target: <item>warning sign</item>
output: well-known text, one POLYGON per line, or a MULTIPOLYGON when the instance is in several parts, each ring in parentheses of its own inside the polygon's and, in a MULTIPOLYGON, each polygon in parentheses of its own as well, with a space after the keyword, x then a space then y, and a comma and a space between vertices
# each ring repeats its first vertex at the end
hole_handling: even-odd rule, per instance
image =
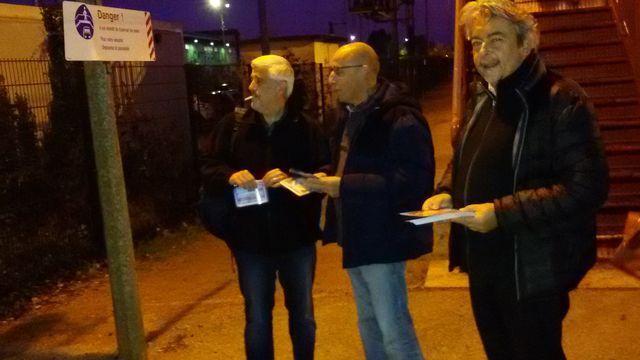
POLYGON ((155 61, 156 57, 152 29, 151 16, 149 12, 91 5, 78 2, 63 1, 63 10, 65 53, 66 59, 70 61, 155 61))

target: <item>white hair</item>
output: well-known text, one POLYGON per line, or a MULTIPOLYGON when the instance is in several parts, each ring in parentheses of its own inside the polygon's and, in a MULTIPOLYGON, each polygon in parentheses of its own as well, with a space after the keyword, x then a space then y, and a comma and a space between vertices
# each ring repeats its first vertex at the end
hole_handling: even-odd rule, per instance
POLYGON ((276 55, 265 55, 253 59, 251 63, 252 70, 255 69, 266 71, 271 79, 286 81, 286 96, 287 98, 292 94, 294 83, 294 72, 292 67, 288 60, 283 57, 276 55))
POLYGON ((520 8, 510 0, 476 0, 468 3, 460 10, 459 23, 464 27, 466 38, 470 40, 470 34, 472 23, 478 18, 483 18, 488 20, 494 17, 499 17, 508 21, 514 25, 516 32, 518 44, 522 45, 525 39, 529 38, 531 42, 529 46, 533 49, 538 49, 540 35, 535 18, 528 12, 520 8))

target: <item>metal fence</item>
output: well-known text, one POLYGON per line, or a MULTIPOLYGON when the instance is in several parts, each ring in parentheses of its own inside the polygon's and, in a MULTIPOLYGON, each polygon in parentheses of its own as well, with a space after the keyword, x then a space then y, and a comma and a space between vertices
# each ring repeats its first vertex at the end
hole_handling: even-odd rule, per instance
POLYGON ((48 123, 49 105, 52 97, 51 88, 49 80, 49 62, 45 60, 2 60, 0 63, 0 84, 7 92, 11 104, 15 104, 17 96, 23 95, 28 99, 29 105, 29 109, 34 113, 38 130, 38 137, 41 139, 48 123))
MULTIPOLYGON (((61 270, 72 269, 79 263, 104 253, 100 217, 85 91, 81 64, 62 63, 56 65, 45 60, 0 60, 0 278, 0 304, 14 301, 12 296, 31 281, 42 280, 61 270)), ((189 120, 184 67, 137 63, 115 63, 111 65, 112 83, 132 227, 137 239, 189 216, 197 194, 191 131, 189 120)))

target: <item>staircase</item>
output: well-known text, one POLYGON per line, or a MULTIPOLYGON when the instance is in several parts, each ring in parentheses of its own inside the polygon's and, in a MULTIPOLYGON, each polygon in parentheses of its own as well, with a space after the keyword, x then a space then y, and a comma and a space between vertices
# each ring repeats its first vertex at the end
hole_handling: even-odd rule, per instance
POLYGON ((565 10, 544 9, 533 14, 538 20, 541 33, 540 52, 548 67, 578 82, 587 92, 595 106, 610 167, 610 192, 608 200, 598 216, 598 226, 599 256, 605 259, 620 242, 627 212, 640 209, 640 103, 639 88, 634 77, 629 57, 618 29, 612 8, 608 6, 601 6, 582 8, 576 6, 565 10))

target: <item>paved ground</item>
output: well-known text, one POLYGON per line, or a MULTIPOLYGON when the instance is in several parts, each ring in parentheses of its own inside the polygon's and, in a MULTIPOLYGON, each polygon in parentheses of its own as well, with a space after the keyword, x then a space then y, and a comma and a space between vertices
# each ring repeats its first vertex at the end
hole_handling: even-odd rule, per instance
MULTIPOLYGON (((138 249, 136 264, 148 343, 149 360, 243 359, 242 333, 243 323, 242 299, 239 292, 229 253, 223 244, 191 225, 164 235, 138 249)), ((84 280, 60 284, 56 290, 33 300, 33 309, 20 318, 0 322, 0 359, 29 360, 101 360, 114 358, 116 351, 115 330, 107 275, 104 267, 91 269, 84 280)), ((569 359, 590 360, 640 360, 640 282, 601 263, 572 295, 572 307, 565 324, 565 344, 569 359)), ((419 339, 427 357, 434 360, 476 360, 484 357, 471 314, 465 275, 446 272, 445 226, 437 228, 436 251, 432 255, 410 262, 408 272, 410 305, 419 339)), ((362 359, 363 355, 356 325, 356 313, 347 276, 340 266, 340 250, 334 246, 320 247, 314 295, 317 324, 317 358, 330 360, 362 359)), ((448 155, 449 114, 447 92, 445 88, 427 98, 424 109, 430 120, 436 142, 438 167, 440 173, 448 155)), ((278 290, 274 320, 277 359, 291 359, 291 348, 287 333, 287 322, 281 291, 278 290)))

